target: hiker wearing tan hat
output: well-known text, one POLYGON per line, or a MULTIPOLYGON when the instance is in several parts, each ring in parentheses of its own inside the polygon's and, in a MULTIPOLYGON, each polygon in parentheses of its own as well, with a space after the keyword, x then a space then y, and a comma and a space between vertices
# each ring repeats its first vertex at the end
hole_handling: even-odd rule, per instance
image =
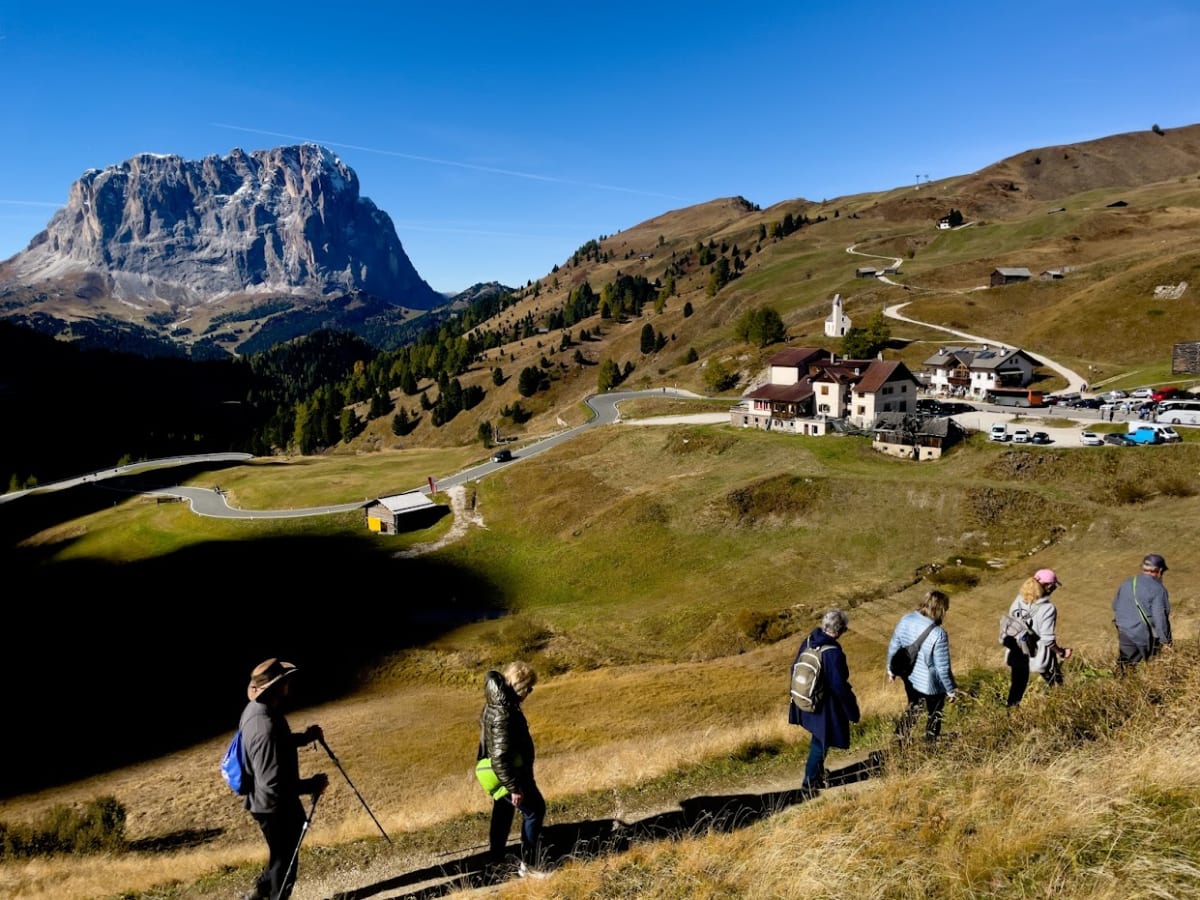
POLYGON ((1118 633, 1118 671, 1122 672, 1128 667, 1157 655, 1161 649, 1172 645, 1169 593, 1161 581, 1168 568, 1165 560, 1160 554, 1150 553, 1143 558, 1140 572, 1123 582, 1118 589, 1112 604, 1114 616, 1113 621, 1118 633))
POLYGON ((244 895, 242 900, 286 900, 294 884, 296 868, 292 861, 307 823, 300 797, 304 795, 319 796, 328 784, 327 776, 321 772, 303 780, 299 777, 298 747, 323 740, 323 730, 316 724, 298 733, 293 733, 283 713, 289 693, 290 680, 298 668, 291 663, 271 658, 254 667, 247 689, 248 702, 239 723, 251 787, 244 804, 258 824, 268 845, 269 857, 267 865, 259 876, 254 890, 244 895))

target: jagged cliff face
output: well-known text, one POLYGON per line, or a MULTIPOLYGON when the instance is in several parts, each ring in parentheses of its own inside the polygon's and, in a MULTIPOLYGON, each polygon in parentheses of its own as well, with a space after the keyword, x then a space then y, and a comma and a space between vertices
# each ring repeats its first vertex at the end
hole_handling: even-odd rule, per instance
POLYGON ((192 162, 173 155, 142 154, 118 165, 86 172, 71 188, 68 203, 22 253, 11 259, 7 280, 33 284, 81 274, 104 281, 107 294, 127 302, 149 301, 160 310, 164 304, 179 311, 244 293, 317 297, 362 292, 384 302, 415 309, 431 309, 446 300, 423 281, 405 254, 389 216, 360 194, 357 175, 330 151, 313 143, 248 153, 241 150, 192 162))

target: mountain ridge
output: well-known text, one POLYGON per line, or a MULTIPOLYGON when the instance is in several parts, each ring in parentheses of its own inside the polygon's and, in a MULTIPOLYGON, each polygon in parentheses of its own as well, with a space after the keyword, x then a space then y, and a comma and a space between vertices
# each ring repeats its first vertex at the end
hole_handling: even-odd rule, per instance
POLYGON ((271 304, 271 314, 323 304, 338 297, 362 297, 382 313, 395 309, 400 319, 444 305, 445 299, 421 278, 404 251, 389 216, 361 194, 357 175, 328 149, 313 143, 250 152, 235 148, 229 155, 190 160, 176 155, 141 154, 118 164, 86 171, 71 187, 68 202, 26 248, 0 266, 0 284, 10 308, 35 309, 66 320, 109 317, 154 329, 166 338, 190 337, 218 317, 271 304))

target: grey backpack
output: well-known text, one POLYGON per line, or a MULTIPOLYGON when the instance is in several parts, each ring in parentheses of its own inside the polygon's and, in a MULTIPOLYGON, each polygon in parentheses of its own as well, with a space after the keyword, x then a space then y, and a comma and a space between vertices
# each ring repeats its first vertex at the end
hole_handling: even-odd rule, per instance
POLYGON ((825 680, 822 676, 822 658, 825 651, 831 648, 833 644, 825 644, 818 647, 811 647, 807 642, 792 667, 790 687, 791 702, 800 710, 806 712, 815 712, 819 710, 825 691, 825 680))
POLYGON ((1010 637, 1027 657, 1036 654, 1037 635, 1032 628, 1032 615, 1019 609, 1014 613, 1001 615, 1000 622, 999 642, 1004 644, 1010 637))

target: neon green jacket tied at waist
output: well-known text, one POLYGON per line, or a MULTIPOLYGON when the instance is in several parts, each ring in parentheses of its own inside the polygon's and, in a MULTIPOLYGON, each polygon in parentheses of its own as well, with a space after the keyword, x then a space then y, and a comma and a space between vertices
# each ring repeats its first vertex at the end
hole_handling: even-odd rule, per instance
POLYGON ((525 716, 515 693, 498 671, 488 671, 484 684, 485 705, 481 714, 481 725, 485 755, 491 758, 493 771, 502 784, 511 792, 523 792, 523 787, 533 783, 534 746, 525 716))

